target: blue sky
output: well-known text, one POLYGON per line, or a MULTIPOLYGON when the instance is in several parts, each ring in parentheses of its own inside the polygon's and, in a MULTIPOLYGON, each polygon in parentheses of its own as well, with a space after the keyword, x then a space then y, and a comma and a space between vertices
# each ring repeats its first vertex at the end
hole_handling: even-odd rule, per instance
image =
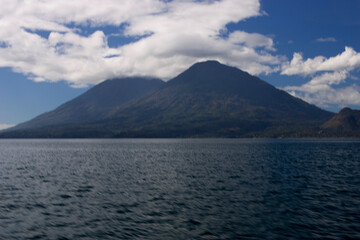
POLYGON ((0 19, 0 128, 26 121, 44 112, 49 111, 84 92, 92 86, 106 79, 127 76, 153 76, 168 80, 175 76, 196 62, 211 59, 245 70, 276 86, 296 96, 325 109, 337 111, 346 105, 360 110, 360 18, 358 14, 360 7, 360 1, 356 0, 304 0, 300 1, 278 0, 202 0, 175 0, 171 1, 149 0, 115 0, 43 1, 37 0, 29 1, 1 0, 0 19))

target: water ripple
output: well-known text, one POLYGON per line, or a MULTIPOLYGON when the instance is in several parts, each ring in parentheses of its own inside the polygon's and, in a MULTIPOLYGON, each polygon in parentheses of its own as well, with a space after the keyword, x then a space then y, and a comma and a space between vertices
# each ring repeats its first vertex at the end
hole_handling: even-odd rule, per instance
POLYGON ((0 140, 0 239, 360 239, 360 140, 313 140, 189 139, 185 140, 177 139, 126 139, 118 140, 0 140))

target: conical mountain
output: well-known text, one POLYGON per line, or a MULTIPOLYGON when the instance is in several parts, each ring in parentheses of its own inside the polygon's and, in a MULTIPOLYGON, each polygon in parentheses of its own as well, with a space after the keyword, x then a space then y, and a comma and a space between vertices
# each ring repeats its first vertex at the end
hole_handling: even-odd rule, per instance
MULTIPOLYGON (((102 94, 92 94, 88 93, 86 101, 74 100, 60 107, 50 114, 53 120, 49 121, 49 115, 40 116, 32 121, 38 123, 37 129, 10 134, 6 136, 47 137, 261 137, 298 136, 297 132, 316 126, 317 128, 334 115, 317 107, 292 96, 253 76, 236 68, 227 66, 215 61, 206 61, 194 65, 173 79, 163 84, 156 80, 158 88, 153 87, 146 94, 142 93, 133 98, 111 104, 105 110, 91 114, 83 107, 75 109, 73 103, 80 101, 84 104, 89 102, 93 102, 92 106, 104 106, 100 96, 112 96, 108 93, 115 88, 105 88, 102 94), (67 109, 67 117, 61 117, 67 120, 53 127, 48 123, 56 121, 59 116, 64 116, 63 109, 67 109), (88 117, 78 117, 84 113, 88 117), (76 123, 73 119, 79 119, 76 123)), ((128 91, 120 93, 116 91, 117 98, 128 91)), ((101 89, 101 84, 93 89, 101 89)), ((312 131, 308 134, 312 136, 312 131)))
POLYGON ((166 83, 160 88, 147 96, 136 100, 127 105, 123 105, 113 112, 103 124, 111 125, 113 129, 117 130, 117 136, 159 136, 163 137, 194 136, 243 136, 253 132, 260 132, 272 127, 287 125, 296 126, 294 125, 320 124, 331 118, 333 114, 318 108, 290 95, 255 77, 236 68, 227 66, 215 61, 208 61, 196 64, 175 78, 166 83))
POLYGON ((54 110, 43 114, 27 122, 20 124, 12 129, 13 130, 44 128, 44 127, 65 125, 78 124, 92 122, 102 119, 117 107, 132 100, 149 93, 160 87, 164 82, 158 79, 142 78, 136 77, 134 78, 124 78, 107 80, 97 85, 78 97, 60 106, 54 110))

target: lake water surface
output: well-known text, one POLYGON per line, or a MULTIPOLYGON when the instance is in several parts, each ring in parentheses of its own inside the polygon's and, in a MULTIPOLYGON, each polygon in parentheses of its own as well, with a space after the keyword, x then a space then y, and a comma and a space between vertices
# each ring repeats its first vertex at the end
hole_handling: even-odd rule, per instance
POLYGON ((360 140, 267 140, 245 139, 168 139, 64 140, 0 140, 0 239, 310 239, 360 239, 360 140))

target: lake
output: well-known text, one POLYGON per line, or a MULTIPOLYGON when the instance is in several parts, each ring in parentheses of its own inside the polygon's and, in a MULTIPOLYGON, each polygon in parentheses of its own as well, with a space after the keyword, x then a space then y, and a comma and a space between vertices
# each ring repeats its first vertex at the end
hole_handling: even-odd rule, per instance
POLYGON ((254 139, 101 139, 45 140, 0 140, 0 239, 310 239, 360 239, 360 139, 324 139, 290 140, 254 139))

